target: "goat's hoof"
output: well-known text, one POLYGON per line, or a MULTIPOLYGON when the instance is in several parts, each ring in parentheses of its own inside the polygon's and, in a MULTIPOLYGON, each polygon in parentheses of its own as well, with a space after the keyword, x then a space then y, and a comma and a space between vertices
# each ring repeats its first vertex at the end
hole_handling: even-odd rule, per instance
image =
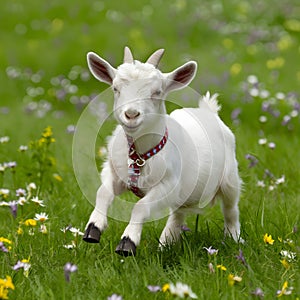
POLYGON ((100 230, 93 224, 95 223, 90 223, 87 228, 84 234, 83 239, 85 242, 92 243, 99 243, 101 234, 100 230))
POLYGON ((118 254, 125 257, 134 255, 135 257, 136 253, 136 247, 135 245, 129 237, 123 237, 123 238, 118 245, 115 251, 118 254))

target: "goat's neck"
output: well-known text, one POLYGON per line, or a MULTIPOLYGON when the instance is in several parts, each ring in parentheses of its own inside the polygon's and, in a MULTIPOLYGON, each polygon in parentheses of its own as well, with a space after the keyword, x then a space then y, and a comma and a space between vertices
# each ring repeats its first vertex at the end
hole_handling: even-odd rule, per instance
POLYGON ((135 140, 134 142, 135 146, 137 152, 141 154, 145 153, 153 148, 158 145, 165 134, 166 129, 166 125, 165 118, 163 117, 157 122, 156 122, 154 126, 150 128, 143 130, 135 140))

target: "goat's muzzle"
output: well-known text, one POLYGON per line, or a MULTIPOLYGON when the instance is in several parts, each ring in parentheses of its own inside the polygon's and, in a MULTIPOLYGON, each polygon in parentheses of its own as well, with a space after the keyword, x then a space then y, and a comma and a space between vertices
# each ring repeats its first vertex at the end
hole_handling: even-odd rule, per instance
POLYGON ((126 119, 129 120, 133 120, 139 117, 140 116, 140 112, 136 111, 138 110, 131 109, 129 109, 124 112, 125 116, 126 119))

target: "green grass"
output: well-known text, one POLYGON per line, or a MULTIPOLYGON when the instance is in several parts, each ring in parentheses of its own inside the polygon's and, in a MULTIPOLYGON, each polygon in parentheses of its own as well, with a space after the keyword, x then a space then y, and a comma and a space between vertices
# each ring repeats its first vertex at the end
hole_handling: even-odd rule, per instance
MULTIPOLYGON (((37 184, 35 195, 44 200, 45 207, 38 207, 31 203, 18 208, 16 219, 12 215, 9 207, 0 206, 0 236, 13 241, 8 253, 0 252, 0 279, 11 276, 16 289, 8 291, 9 299, 105 299, 115 293, 126 299, 172 299, 171 295, 161 292, 151 293, 146 286, 180 282, 188 284, 200 299, 251 299, 253 291, 259 287, 263 290, 265 299, 274 299, 285 281, 294 288, 291 295, 285 297, 296 300, 300 298, 299 251, 300 165, 299 142, 300 120, 296 114, 286 126, 282 125, 283 116, 296 111, 299 104, 300 7, 297 0, 269 1, 171 1, 71 1, 15 1, 3 1, 0 13, 1 42, 0 47, 0 137, 9 136, 9 142, 0 144, 0 165, 14 160, 18 167, 0 172, 0 189, 10 189, 9 197, 0 196, 0 202, 16 200, 15 189, 26 187, 31 181, 37 184), (77 183, 72 164, 72 134, 67 133, 67 126, 76 124, 91 95, 104 91, 106 86, 87 76, 85 55, 90 50, 97 52, 116 66, 121 63, 124 45, 129 45, 137 59, 144 60, 155 50, 162 47, 167 50, 160 66, 163 71, 168 72, 190 59, 198 61, 198 73, 190 88, 200 93, 209 91, 219 93, 222 106, 221 117, 235 132, 240 173, 244 183, 240 204, 242 234, 247 243, 239 246, 229 239, 223 240, 223 220, 219 205, 206 209, 196 225, 196 216, 190 216, 186 221, 191 231, 182 233, 182 242, 163 252, 157 251, 157 241, 166 220, 144 224, 141 244, 137 249, 137 256, 123 259, 113 252, 127 223, 111 219, 99 245, 86 244, 78 236, 75 249, 64 248, 75 239, 71 232, 63 233, 60 229, 70 225, 83 230, 93 207, 84 196, 77 183), (55 142, 46 147, 34 147, 21 154, 18 147, 40 139, 43 129, 50 125, 53 129, 55 142), (47 235, 39 232, 39 224, 31 230, 22 223, 41 212, 46 212, 50 219, 46 221, 47 235), (247 80, 250 74, 258 77, 259 91, 266 90, 270 93, 267 98, 251 96, 253 86, 247 80), (282 249, 296 253, 297 257, 289 263, 287 270, 280 261, 282 249), (11 268, 21 259, 29 259, 31 266, 27 275, 21 270, 15 271, 11 268), (71 275, 70 283, 65 281, 64 265, 68 262, 75 264, 79 269, 71 275), (231 286, 227 282, 229 273, 242 277, 242 281, 231 286), (264 101, 268 101, 273 112, 280 112, 279 118, 261 109, 264 101), (219 251, 215 257, 209 257, 203 247, 211 246, 219 251), (259 163, 250 169, 246 154, 254 155, 259 163), (273 245, 264 244, 263 237, 267 232, 275 240, 273 245), (232 121, 231 112, 238 108, 242 110, 236 119, 232 121), (236 259, 241 249, 247 265, 236 259), (260 138, 268 138, 266 146, 257 144, 260 138), (213 264, 216 273, 209 272, 208 262, 213 264), (227 267, 225 272, 216 268, 219 263, 227 267), (277 185, 276 180, 284 175, 285 182, 277 185), (262 115, 268 118, 265 124, 258 120, 262 115), (257 187, 257 181, 265 182, 266 187, 257 187), (269 149, 268 142, 276 143, 275 149, 269 149), (68 93, 68 84, 72 84, 73 94, 68 93), (52 174, 61 175, 62 181, 55 179, 52 174), (279 99, 278 92, 284 93, 284 101, 279 99), (16 233, 20 225, 24 234, 16 233), (71 81, 58 81, 63 76, 71 81), (266 177, 266 169, 274 175, 266 177), (39 163, 43 151, 44 159, 39 163)), ((104 158, 98 155, 98 147, 105 145, 105 139, 116 123, 110 118, 102 128, 94 151, 99 167, 104 158)), ((181 99, 169 97, 179 105, 187 105, 181 99)), ((196 105, 197 99, 189 99, 188 104, 196 105)), ((173 110, 177 105, 170 103, 167 110, 173 110)), ((132 199, 131 194, 125 194, 124 199, 132 199)))

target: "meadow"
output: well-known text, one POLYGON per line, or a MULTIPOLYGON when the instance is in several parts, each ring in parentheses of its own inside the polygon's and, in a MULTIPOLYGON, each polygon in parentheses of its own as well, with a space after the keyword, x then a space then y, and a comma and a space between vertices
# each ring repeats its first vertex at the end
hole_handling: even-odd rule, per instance
MULTIPOLYGON (((298 0, 266 1, 209 0, 141 1, 37 1, 3 0, 0 12, 0 237, 0 299, 178 299, 182 297, 204 299, 253 299, 300 298, 299 246, 300 176, 300 5, 298 0), (93 207, 93 196, 99 179, 89 175, 89 164, 83 176, 74 171, 74 156, 80 149, 74 149, 73 138, 81 116, 89 110, 91 122, 104 121, 91 151, 99 171, 105 158, 106 137, 110 135, 116 123, 111 116, 111 91, 92 77, 87 69, 86 53, 93 50, 117 67, 122 61, 125 45, 131 48, 135 58, 144 61, 155 49, 164 48, 166 51, 159 68, 167 73, 190 59, 198 62, 197 76, 190 86, 196 96, 207 92, 218 93, 222 109, 220 115, 236 136, 240 175, 243 180, 243 191, 239 206, 243 244, 236 244, 230 239, 223 239, 223 218, 218 204, 205 210, 201 216, 189 216, 182 231, 181 242, 162 252, 158 251, 157 243, 166 219, 145 223, 141 242, 135 257, 124 258, 113 252, 127 223, 117 218, 110 218, 108 228, 101 238, 100 244, 88 244, 82 241, 82 233, 93 207), (94 97, 100 94, 102 99, 92 106, 94 97)), ((198 99, 183 99, 174 95, 167 103, 168 112, 179 106, 197 106, 198 99)), ((122 197, 127 202, 138 201, 132 194, 127 193, 122 197)))

